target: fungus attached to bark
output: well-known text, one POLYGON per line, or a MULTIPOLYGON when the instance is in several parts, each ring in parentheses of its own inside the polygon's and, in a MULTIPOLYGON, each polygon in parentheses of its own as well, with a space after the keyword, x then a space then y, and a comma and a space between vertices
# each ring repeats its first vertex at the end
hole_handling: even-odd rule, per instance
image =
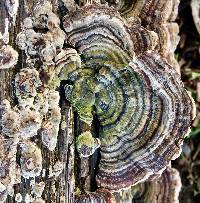
POLYGON ((34 97, 37 95, 38 89, 42 84, 41 80, 40 80, 38 71, 34 69, 24 68, 26 69, 21 69, 19 73, 15 75, 15 89, 18 100, 20 106, 31 106, 33 105, 34 97))
MULTIPOLYGON (((179 39, 177 36, 178 28, 176 24, 171 23, 176 15, 178 0, 159 1, 151 0, 135 1, 119 0, 118 13, 115 8, 95 3, 76 8, 71 4, 71 9, 63 19, 62 25, 66 32, 60 28, 60 20, 52 11, 52 4, 45 0, 34 8, 32 15, 24 20, 22 32, 18 34, 16 41, 20 49, 24 50, 27 55, 26 68, 21 69, 15 76, 15 91, 19 106, 11 108, 10 104, 5 104, 1 124, 3 135, 0 139, 3 153, 8 151, 7 142, 14 142, 12 151, 5 155, 0 152, 0 160, 5 166, 4 159, 6 155, 8 172, 5 176, 13 177, 8 185, 0 179, 0 200, 12 193, 11 189, 16 182, 16 174, 10 169, 18 169, 15 158, 18 142, 20 147, 20 161, 21 173, 24 178, 34 178, 40 175, 42 170, 42 157, 41 150, 29 138, 37 134, 41 135, 42 144, 52 151, 56 148, 61 119, 61 114, 59 104, 60 98, 58 88, 62 79, 66 82, 64 88, 66 98, 78 113, 81 121, 85 122, 90 130, 93 122, 94 113, 99 123, 99 139, 93 137, 91 132, 85 131, 76 138, 76 147, 81 158, 91 156, 100 145, 101 157, 96 178, 98 186, 103 187, 95 192, 86 192, 77 198, 77 202, 115 203, 112 192, 125 189, 161 174, 169 164, 171 160, 176 158, 180 153, 183 139, 187 134, 194 115, 193 101, 184 87, 179 75, 171 65, 175 64, 172 54, 179 39), (62 48, 65 40, 66 46, 75 48, 62 48), (175 35, 169 35, 171 29, 175 35)), ((2 48, 3 55, 0 54, 0 68, 12 67, 17 62, 17 55, 8 45, 2 48)), ((160 191, 157 186, 163 181, 168 182, 170 175, 166 171, 156 183, 158 202, 165 202, 164 196, 169 194, 167 189, 160 191)), ((35 198, 33 202, 46 202, 40 197, 44 188, 44 183, 35 186, 34 191, 35 198)), ((62 162, 58 161, 49 173, 49 177, 58 176, 65 168, 58 167, 62 162)), ((141 189, 145 187, 146 183, 142 183, 141 189)), ((174 196, 176 190, 170 190, 174 196)), ((68 0, 63 3, 69 4, 68 0)))
POLYGON ((21 152, 20 164, 22 176, 25 178, 29 179, 31 177, 35 177, 40 175, 42 168, 42 158, 41 151, 33 142, 29 141, 23 141, 25 142, 20 142, 21 152))
POLYGON ((177 203, 179 202, 178 198, 181 187, 181 181, 178 170, 168 167, 167 168, 160 177, 152 181, 147 181, 139 184, 130 188, 130 189, 123 191, 119 194, 116 194, 117 203, 133 203, 131 202, 138 203, 177 203))
POLYGON ((80 157, 87 157, 93 154, 96 149, 100 146, 100 142, 98 138, 96 138, 92 137, 92 134, 88 131, 85 132, 79 135, 76 142, 76 146, 79 153, 80 157))
MULTIPOLYGON (((24 139, 32 137, 38 133, 36 132, 40 129, 42 121, 41 116, 37 111, 31 110, 28 107, 19 109, 15 107, 13 108, 10 107, 10 103, 7 101, 8 103, 8 105, 4 111, 2 116, 1 123, 2 131, 3 135, 5 135, 9 137, 23 138, 24 139)), ((6 100, 4 101, 5 103, 6 101, 6 100)))
POLYGON ((42 123, 41 131, 42 141, 45 146, 48 147, 49 150, 52 151, 55 149, 57 143, 57 139, 59 128, 61 117, 60 109, 59 104, 59 93, 55 91, 50 91, 48 97, 48 107, 49 107, 47 112, 48 116, 46 116, 46 120, 42 123))
MULTIPOLYGON (((68 44, 74 47, 81 56, 81 66, 77 54, 67 51, 68 57, 64 56, 58 57, 57 64, 57 69, 61 69, 60 78, 71 81, 71 84, 66 86, 66 97, 77 110, 82 120, 90 124, 94 111, 100 123, 101 158, 98 173, 96 178, 98 185, 114 191, 129 187, 147 179, 154 174, 161 174, 170 161, 180 155, 182 140, 187 134, 194 115, 193 100, 184 88, 180 78, 176 71, 170 66, 165 58, 155 51, 152 42, 156 42, 155 33, 153 34, 135 22, 129 25, 120 16, 115 9, 97 4, 87 5, 65 16, 63 23, 67 38, 66 40, 68 44), (143 30, 140 32, 134 31, 134 27, 143 30), (76 56, 72 61, 72 54, 76 56), (76 64, 73 60, 77 59, 76 64)), ((167 17, 163 16, 163 20, 167 17)))
POLYGON ((154 32, 157 34, 158 38, 157 44, 155 48, 161 55, 165 56, 169 63, 179 71, 179 66, 177 62, 174 57, 174 52, 180 38, 178 35, 179 29, 177 23, 174 22, 178 13, 178 7, 180 0, 160 0, 159 2, 155 0, 137 0, 133 1, 129 0, 120 0, 115 2, 114 0, 115 4, 113 4, 121 14, 123 16, 128 19, 139 19, 140 23, 145 26, 145 28, 154 32))
POLYGON ((18 177, 20 173, 19 168, 16 162, 17 145, 19 140, 16 138, 4 138, 4 136, 0 134, 0 202, 2 202, 2 203, 6 201, 8 195, 12 196, 14 192, 13 186, 19 182, 18 177))
POLYGON ((3 45, 0 49, 0 70, 3 69, 7 69, 13 67, 15 65, 16 65, 18 58, 18 54, 11 46, 7 45, 3 45))

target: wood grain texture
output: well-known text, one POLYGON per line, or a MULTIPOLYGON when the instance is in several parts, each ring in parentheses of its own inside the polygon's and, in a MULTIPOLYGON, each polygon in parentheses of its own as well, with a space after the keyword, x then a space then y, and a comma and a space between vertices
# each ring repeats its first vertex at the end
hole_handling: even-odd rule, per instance
MULTIPOLYGON (((45 202, 63 202, 70 203, 74 202, 74 162, 75 158, 74 145, 74 130, 73 113, 71 108, 65 99, 62 96, 60 103, 62 109, 61 111, 63 120, 66 124, 65 128, 60 130, 56 150, 53 152, 51 152, 45 148, 42 144, 41 138, 38 135, 33 141, 39 146, 42 151, 43 165, 43 176, 37 177, 36 180, 45 182, 45 188, 42 196, 45 202), (63 165, 64 170, 58 177, 50 176, 50 170, 57 160, 61 160, 61 165, 63 165)), ((17 65, 11 69, 5 70, 0 70, 0 101, 7 99, 11 102, 12 105, 17 105, 16 101, 14 97, 12 81, 15 74, 21 69, 25 67, 26 63, 26 57, 24 53, 17 48, 15 42, 17 34, 21 31, 21 24, 24 18, 30 15, 33 9, 36 4, 40 3, 40 1, 24 0, 19 0, 19 8, 17 14, 16 23, 11 25, 9 29, 9 43, 12 47, 18 51, 19 55, 19 59, 17 65)), ((21 193, 24 203, 25 196, 31 193, 30 181, 23 178, 21 178, 21 183, 14 186, 14 194, 21 193)), ((7 11, 5 4, 5 0, 0 1, 0 32, 4 34, 5 28, 5 19, 8 18, 10 23, 12 20, 7 11)), ((56 0, 51 1, 53 6, 53 10, 60 16, 63 9, 58 7, 61 5, 62 7, 62 2, 59 2, 56 0)), ((13 197, 8 196, 6 203, 16 202, 13 197)), ((20 155, 20 150, 18 150, 17 160, 19 161, 20 155)))

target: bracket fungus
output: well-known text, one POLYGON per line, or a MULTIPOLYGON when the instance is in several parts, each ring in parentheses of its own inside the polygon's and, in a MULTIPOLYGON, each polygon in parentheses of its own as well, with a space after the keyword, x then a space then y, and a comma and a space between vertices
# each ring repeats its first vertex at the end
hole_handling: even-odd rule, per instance
MULTIPOLYGON (((5 25, 3 33, 2 34, 2 29, 0 32, 0 70, 12 68, 13 66, 17 64, 18 58, 18 52, 15 50, 14 50, 12 46, 8 45, 9 41, 9 33, 10 23, 9 18, 2 18, 2 21, 5 20, 5 25)), ((15 1, 10 2, 9 0, 5 2, 5 3, 7 7, 7 10, 9 14, 13 19, 13 23, 15 20, 15 12, 17 9, 17 5, 18 0, 16 0, 16 6, 9 6, 9 4, 14 5, 15 5, 15 1), (15 11, 12 13, 10 12, 15 11)))
POLYGON ((178 198, 181 187, 181 181, 178 170, 168 167, 167 168, 160 177, 152 181, 148 181, 144 182, 132 187, 129 189, 121 192, 120 195, 118 193, 116 196, 117 203, 133 203, 131 202, 138 203, 177 203, 179 202, 178 198))
POLYGON ((101 158, 98 173, 96 177, 98 185, 113 191, 119 190, 129 187, 147 179, 154 174, 161 174, 170 161, 180 155, 182 139, 187 135, 191 122, 194 117, 194 112, 193 101, 184 87, 178 74, 174 68, 170 66, 165 57, 154 49, 156 41, 155 33, 148 31, 140 24, 129 24, 112 8, 105 5, 94 4, 90 5, 86 5, 65 16, 63 20, 63 25, 66 32, 66 42, 77 50, 78 54, 73 59, 78 58, 80 53, 81 58, 81 65, 70 61, 72 57, 60 57, 57 69, 61 69, 60 74, 64 73, 65 79, 71 81, 72 85, 66 87, 66 97, 78 111, 81 119, 91 125, 91 116, 95 113, 100 124, 99 134, 101 142, 101 158), (138 29, 143 31, 138 33, 138 29))
POLYGON ((15 93, 18 100, 20 106, 32 106, 34 99, 34 98, 37 94, 39 87, 42 85, 41 80, 40 80, 38 71, 34 69, 24 68, 25 69, 21 69, 19 73, 15 75, 15 93))
MULTIPOLYGON (((65 97, 78 113, 81 122, 90 127, 76 138, 76 147, 81 158, 90 157, 99 146, 101 155, 96 181, 99 188, 95 193, 87 192, 77 198, 77 202, 94 202, 111 203, 115 202, 112 192, 120 191, 160 175, 174 158, 180 155, 183 138, 188 134, 191 122, 195 116, 194 109, 194 103, 191 97, 184 87, 179 75, 175 69, 177 65, 172 54, 179 40, 177 25, 173 22, 176 16, 178 0, 159 1, 151 0, 134 1, 124 0, 116 1, 116 7, 98 3, 87 4, 80 7, 74 5, 64 0, 64 4, 71 6, 60 24, 60 19, 52 11, 52 6, 49 1, 45 0, 35 6, 31 17, 27 17, 23 22, 22 32, 17 35, 16 42, 19 48, 25 51, 27 58, 24 68, 16 74, 14 83, 15 95, 18 101, 18 105, 12 107, 7 103, 1 124, 3 137, 16 140, 14 155, 16 155, 17 145, 21 148, 20 160, 21 174, 24 178, 34 178, 40 175, 42 170, 42 153, 35 143, 29 140, 37 134, 47 149, 53 152, 57 145, 57 138, 61 125, 61 114, 59 89, 62 81, 66 82, 64 86, 65 97), (94 117, 98 120, 99 139, 91 134, 94 117), (169 34, 172 29, 175 34, 169 34)), ((18 54, 14 53, 12 64, 9 60, 2 62, 0 54, 0 68, 6 68, 16 64, 18 54)), ((1 181, 0 189, 3 193, 9 189, 1 181)), ((44 202, 42 198, 38 197, 34 202, 44 202)))
POLYGON ((14 192, 13 186, 19 182, 19 173, 20 175, 19 167, 16 162, 17 145, 19 140, 15 138, 4 138, 4 136, 0 134, 0 202, 5 202, 8 194, 9 195, 12 196, 14 192))
POLYGON ((23 177, 28 179, 31 177, 35 177, 39 175, 42 169, 42 158, 41 151, 33 142, 27 141, 23 141, 25 142, 20 142, 21 153, 20 164, 22 175, 23 177))
POLYGON ((92 137, 92 134, 88 131, 85 132, 79 135, 78 139, 77 137, 76 145, 78 152, 81 158, 82 157, 87 157, 93 154, 98 147, 99 149, 100 143, 100 142, 98 138, 96 138, 92 137))
POLYGON ((16 65, 18 58, 18 54, 11 46, 7 45, 2 45, 4 46, 0 47, 0 70, 3 69, 8 69, 14 66, 15 65, 16 65))
POLYGON ((22 138, 24 139, 32 137, 37 134, 37 132, 40 128, 42 121, 41 117, 39 113, 27 107, 19 109, 15 107, 13 108, 10 107, 10 103, 6 100, 2 101, 5 102, 3 103, 8 102, 6 109, 3 113, 0 125, 2 128, 2 134, 9 137, 22 138))

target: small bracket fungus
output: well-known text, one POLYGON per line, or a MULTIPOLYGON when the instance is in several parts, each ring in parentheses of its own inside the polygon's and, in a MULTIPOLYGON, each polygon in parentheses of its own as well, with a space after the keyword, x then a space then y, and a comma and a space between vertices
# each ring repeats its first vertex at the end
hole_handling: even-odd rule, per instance
POLYGON ((9 137, 13 137, 26 138, 32 137, 37 134, 37 132, 40 128, 42 120, 40 114, 37 112, 33 110, 31 110, 27 107, 25 108, 17 109, 16 107, 12 109, 9 107, 5 110, 2 116, 1 122, 2 132, 5 135, 9 137))
POLYGON ((18 192, 15 196, 15 201, 19 203, 22 202, 23 199, 21 194, 19 193, 18 192))
POLYGON ((8 69, 13 67, 13 66, 17 64, 18 58, 18 52, 14 50, 12 46, 8 45, 9 41, 9 32, 10 24, 11 26, 13 21, 13 26, 15 23, 16 17, 18 9, 19 3, 19 1, 17 0, 4 0, 1 5, 4 4, 8 15, 7 14, 7 18, 2 12, 1 15, 1 23, 3 23, 1 27, 2 29, 4 26, 4 33, 1 33, 2 31, 0 33, 0 70, 4 69, 8 69), (4 19, 4 23, 2 22, 4 19), (11 21, 12 18, 12 22, 11 21))
POLYGON ((80 157, 88 157, 93 154, 96 149, 99 148, 100 144, 100 142, 98 138, 93 138, 91 133, 88 131, 87 131, 83 133, 78 136, 76 143, 76 147, 79 153, 80 157))
POLYGON ((42 157, 40 149, 33 143, 30 141, 26 141, 24 142, 20 142, 21 152, 20 164, 22 175, 23 177, 28 179, 31 177, 35 177, 40 175, 42 168, 42 157))
POLYGON ((167 168, 160 177, 152 181, 148 181, 141 183, 137 184, 137 185, 132 187, 117 194, 115 194, 115 197, 117 201, 117 203, 133 203, 131 202, 138 203, 179 203, 178 196, 179 198, 179 194, 181 187, 181 180, 179 174, 179 172, 175 169, 168 167, 167 168))
MULTIPOLYGON (((74 47, 81 56, 81 65, 78 61, 78 56, 72 58, 72 51, 66 50, 66 55, 61 55, 56 59, 57 69, 61 70, 59 75, 61 80, 65 77, 65 80, 71 81, 71 84, 66 86, 65 91, 66 97, 77 110, 82 120, 89 124, 91 123, 92 116, 95 112, 100 124, 99 134, 100 138, 101 158, 98 173, 96 177, 98 185, 113 191, 119 190, 129 187, 147 179, 154 174, 161 174, 170 161, 180 155, 182 140, 187 133, 194 115, 193 112, 193 101, 185 89, 176 70, 169 65, 164 53, 157 48, 155 50, 156 36, 156 32, 149 31, 135 20, 133 24, 127 22, 112 8, 106 5, 94 4, 90 5, 86 5, 66 15, 63 20, 63 25, 66 32, 66 41, 69 45, 74 47), (77 59, 76 63, 73 61, 77 59)), ((172 0, 168 6, 166 2, 162 1, 158 5, 164 5, 164 14, 158 12, 154 20, 153 15, 146 19, 148 9, 150 9, 150 5, 143 2, 142 11, 139 16, 144 21, 148 24, 147 28, 151 28, 151 22, 165 22, 170 17, 172 5, 172 0)), ((90 155, 91 153, 85 142, 89 140, 89 144, 94 143, 90 133, 79 135, 77 142, 77 148, 81 156, 90 155)), ((153 5, 157 3, 149 0, 153 5)))
POLYGON ((60 124, 61 118, 60 107, 58 106, 59 104, 59 93, 55 91, 51 91, 50 93, 49 91, 48 104, 49 108, 48 109, 46 119, 42 124, 41 131, 42 141, 45 146, 47 146, 50 151, 52 151, 55 149, 57 142, 57 138, 60 124))
POLYGON ((135 202, 152 203, 179 203, 179 198, 178 200, 180 190, 181 188, 181 180, 178 172, 176 169, 170 168, 168 167, 163 173, 159 179, 153 181, 141 183, 132 188, 132 191, 136 190, 138 192, 135 192, 133 196, 133 200, 135 200, 135 202))
POLYGON ((33 184, 32 189, 32 193, 31 191, 32 195, 33 195, 37 198, 40 198, 41 197, 44 190, 45 184, 44 182, 41 182, 33 184))
POLYGON ((0 135, 0 202, 2 202, 2 203, 6 201, 8 195, 12 196, 14 191, 13 186, 18 183, 19 169, 17 164, 16 161, 17 145, 19 140, 15 138, 7 138, 7 139, 2 135, 0 135))
POLYGON ((34 97, 37 95, 38 89, 42 84, 40 79, 38 71, 34 69, 30 69, 26 68, 27 69, 21 69, 19 73, 15 76, 15 93, 18 99, 19 105, 24 106, 31 106, 34 100, 34 97))
POLYGON ((17 64, 18 58, 18 54, 11 46, 7 45, 2 45, 4 46, 0 47, 0 70, 3 69, 8 69, 12 67, 17 64))

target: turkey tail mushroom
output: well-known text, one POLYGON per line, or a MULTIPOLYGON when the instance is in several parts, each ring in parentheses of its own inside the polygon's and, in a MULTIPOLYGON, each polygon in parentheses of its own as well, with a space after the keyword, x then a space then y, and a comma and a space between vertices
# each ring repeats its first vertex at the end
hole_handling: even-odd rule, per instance
POLYGON ((99 121, 100 125, 101 158, 98 172, 96 179, 99 186, 115 191, 129 187, 147 179, 154 174, 161 174, 171 160, 179 156, 183 139, 188 133, 192 119, 194 118, 194 104, 192 99, 184 88, 183 84, 175 69, 170 66, 165 58, 154 51, 154 47, 152 41, 156 42, 156 36, 138 24, 128 25, 113 8, 106 6, 95 4, 83 6, 76 11, 71 13, 65 17, 63 23, 67 38, 66 40, 69 45, 75 47, 78 53, 69 54, 69 57, 60 56, 56 67, 61 70, 60 78, 63 78, 63 72, 67 80, 71 81, 70 85, 66 87, 66 97, 77 110, 82 120, 91 123, 93 113, 95 112, 99 121), (81 63, 72 63, 68 68, 66 64, 70 64, 71 59, 79 61, 79 55, 80 53, 81 63), (140 33, 130 29, 134 26, 141 29, 140 33))
POLYGON ((152 181, 147 181, 139 184, 130 188, 130 189, 123 191, 119 194, 115 194, 116 200, 117 203, 133 203, 131 202, 138 203, 179 203, 178 196, 179 198, 179 194, 181 187, 181 181, 178 170, 168 167, 167 168, 159 178, 152 181))
POLYGON ((173 55, 176 47, 179 42, 180 37, 178 35, 179 29, 178 24, 174 22, 177 16, 178 10, 179 0, 159 0, 161 1, 153 0, 137 0, 133 1, 127 0, 121 0, 117 1, 114 1, 113 6, 115 6, 122 16, 126 18, 129 22, 138 18, 142 25, 150 31, 157 33, 158 38, 156 46, 156 49, 159 53, 167 58, 169 63, 175 67, 179 71, 179 67, 173 55))

